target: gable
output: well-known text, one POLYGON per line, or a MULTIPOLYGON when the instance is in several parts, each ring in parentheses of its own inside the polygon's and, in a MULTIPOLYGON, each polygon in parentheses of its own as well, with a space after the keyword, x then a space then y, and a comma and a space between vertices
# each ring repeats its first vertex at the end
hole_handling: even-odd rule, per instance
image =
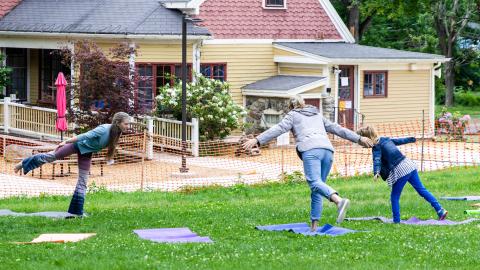
POLYGON ((262 6, 264 0, 242 0, 234 1, 212 0, 206 0, 201 4, 198 17, 204 21, 201 24, 209 29, 210 33, 217 39, 299 39, 322 40, 344 40, 340 31, 329 14, 324 7, 326 2, 331 6, 330 1, 320 0, 287 0, 287 9, 264 9, 262 6))

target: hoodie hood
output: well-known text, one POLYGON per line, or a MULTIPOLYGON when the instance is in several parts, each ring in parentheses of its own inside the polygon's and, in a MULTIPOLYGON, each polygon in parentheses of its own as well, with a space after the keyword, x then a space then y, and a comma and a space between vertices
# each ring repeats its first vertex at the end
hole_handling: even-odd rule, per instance
POLYGON ((306 116, 314 116, 318 114, 319 112, 319 111, 315 106, 309 105, 307 105, 303 108, 296 109, 292 110, 306 116))

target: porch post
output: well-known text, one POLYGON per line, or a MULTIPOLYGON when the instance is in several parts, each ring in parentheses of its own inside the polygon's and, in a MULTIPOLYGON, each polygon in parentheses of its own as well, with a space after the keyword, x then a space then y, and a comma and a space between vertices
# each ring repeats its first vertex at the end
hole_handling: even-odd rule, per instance
POLYGON ((10 106, 11 98, 9 97, 4 97, 3 117, 4 119, 4 133, 8 134, 9 133, 10 123, 10 106))
POLYGON ((334 70, 334 76, 335 80, 334 91, 334 105, 335 103, 334 110, 334 119, 335 123, 338 123, 338 93, 339 87, 338 89, 339 79, 339 75, 340 71, 338 68, 338 66, 333 66, 334 70))
POLYGON ((200 56, 201 58, 200 52, 201 42, 202 41, 193 43, 193 47, 192 68, 192 82, 196 83, 196 75, 200 73, 200 56))
MULTIPOLYGON (((135 54, 135 50, 136 44, 133 42, 132 41, 129 45, 130 49, 129 64, 129 69, 130 73, 129 75, 131 83, 131 88, 132 96, 134 96, 135 87, 134 83, 135 65, 135 59, 136 55, 135 54)), ((133 98, 129 98, 129 106, 132 110, 134 107, 134 102, 135 102, 133 98)))
POLYGON ((70 43, 69 47, 72 56, 70 66, 70 75, 71 79, 70 84, 70 106, 72 109, 73 110, 75 106, 74 92, 75 80, 75 67, 74 44, 70 43))

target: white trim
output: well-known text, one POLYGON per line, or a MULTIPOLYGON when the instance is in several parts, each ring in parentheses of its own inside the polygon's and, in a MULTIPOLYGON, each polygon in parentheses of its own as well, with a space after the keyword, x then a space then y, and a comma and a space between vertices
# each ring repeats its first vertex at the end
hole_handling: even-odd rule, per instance
POLYGON ((199 13, 200 8, 201 4, 206 0, 193 0, 191 1, 180 2, 176 1, 168 2, 169 1, 160 2, 165 8, 170 9, 177 9, 184 12, 188 13, 192 15, 198 15, 199 13))
POLYGON ((263 91, 255 90, 242 90, 242 95, 247 96, 269 97, 276 97, 289 98, 290 96, 290 95, 284 92, 274 91, 269 91, 261 90, 263 91))
POLYGON ((329 0, 319 0, 320 3, 322 7, 329 17, 332 23, 333 23, 337 30, 345 41, 349 43, 355 43, 355 40, 353 36, 350 32, 345 24, 342 20, 333 6, 329 0))
POLYGON ((30 49, 26 49, 27 51, 26 55, 27 59, 27 66, 26 68, 27 72, 27 76, 26 87, 27 103, 31 103, 30 92, 31 92, 30 85, 30 77, 31 73, 30 64, 30 58, 31 52, 30 54, 30 49))
POLYGON ((197 42, 199 43, 193 43, 192 48, 192 70, 194 74, 194 76, 192 76, 192 82, 195 83, 196 81, 196 74, 199 74, 200 72, 201 60, 201 42, 197 42))
MULTIPOLYGON (((0 47, 19 48, 42 49, 59 49, 65 46, 65 42, 63 42, 63 44, 57 40, 36 39, 26 38, 15 38, 17 37, 11 38, 2 38, 4 37, 0 38, 0 47)), ((1 31, 0 34, 1 36, 1 31)))
POLYGON ((357 65, 355 66, 354 67, 354 96, 355 100, 354 105, 354 127, 358 127, 359 123, 360 125, 360 119, 357 117, 361 117, 356 113, 355 114, 355 110, 359 112, 360 114, 360 98, 361 94, 360 89, 360 73, 359 66, 357 65))
POLYGON ((340 70, 338 66, 332 66, 332 68, 335 68, 336 72, 334 72, 335 79, 334 86, 334 105, 335 109, 334 110, 334 122, 337 123, 338 123, 338 95, 339 87, 338 89, 339 80, 339 76, 340 70))
POLYGON ((430 71, 430 82, 431 86, 430 91, 430 107, 429 105, 430 113, 430 121, 431 129, 434 135, 435 127, 435 65, 432 65, 432 69, 430 71))
POLYGON ((319 70, 324 68, 328 66, 321 64, 306 64, 288 63, 279 63, 278 67, 279 66, 282 68, 297 68, 306 69, 319 70))
POLYGON ((345 65, 359 64, 378 63, 428 63, 447 62, 451 59, 448 58, 440 59, 439 58, 435 59, 424 59, 412 58, 408 59, 398 58, 393 59, 391 58, 385 59, 381 58, 367 59, 369 58, 362 59, 340 58, 326 58, 329 59, 332 63, 336 64, 345 65))
POLYGON ((321 40, 315 39, 206 39, 205 41, 204 39, 204 44, 209 45, 242 45, 265 44, 271 44, 275 42, 310 42, 323 43, 340 42, 344 42, 343 40, 339 39, 325 39, 321 40))
MULTIPOLYGON (((134 90, 135 92, 135 86, 133 80, 134 80, 134 76, 136 69, 135 63, 136 61, 136 56, 134 52, 136 45, 133 41, 129 45, 130 52, 129 59, 129 78, 131 82, 131 91, 133 96, 135 95, 134 90)), ((135 100, 131 98, 128 99, 130 100, 128 100, 130 108, 134 108, 135 104, 135 100)), ((155 97, 151 97, 154 99, 155 99, 155 97)))
POLYGON ((306 57, 300 56, 302 57, 288 56, 274 56, 274 62, 281 63, 286 63, 305 64, 314 64, 323 65, 328 64, 328 62, 317 60, 306 57))
MULTIPOLYGON (((94 34, 74 33, 46 32, 27 32, 5 31, 0 31, 0 36, 24 36, 45 37, 49 37, 66 38, 64 39, 73 38, 78 38, 82 39, 87 38, 112 39, 128 39, 151 40, 181 40, 181 35, 163 35, 141 34, 94 34)), ((187 39, 191 40, 195 40, 211 38, 209 35, 187 35, 187 39)))
POLYGON ((74 90, 75 86, 75 56, 74 51, 75 53, 75 47, 74 43, 70 42, 68 45, 68 47, 70 51, 73 58, 71 59, 70 68, 71 72, 70 74, 71 80, 70 85, 71 83, 70 94, 70 105, 72 109, 74 109, 75 103, 75 99, 74 94, 75 94, 74 90))
POLYGON ((285 10, 287 9, 287 0, 282 0, 284 1, 284 5, 282 6, 267 6, 266 4, 266 0, 262 0, 262 8, 265 9, 283 10, 285 10))
POLYGON ((300 94, 307 91, 323 86, 326 84, 326 78, 323 78, 319 80, 302 86, 292 89, 288 91, 289 94, 294 95, 300 94))
POLYGON ((322 76, 326 77, 327 82, 325 86, 325 88, 329 88, 331 87, 330 84, 331 79, 330 74, 330 70, 328 65, 324 65, 322 68, 322 76))

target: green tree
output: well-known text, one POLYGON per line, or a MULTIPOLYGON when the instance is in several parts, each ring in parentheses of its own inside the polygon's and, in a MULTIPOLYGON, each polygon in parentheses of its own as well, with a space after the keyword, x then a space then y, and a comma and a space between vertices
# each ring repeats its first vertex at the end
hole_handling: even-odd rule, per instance
POLYGON ((8 67, 7 67, 3 64, 4 62, 5 56, 1 54, 0 55, 0 91, 5 87, 9 85, 10 85, 11 81, 10 74, 11 76, 12 69, 8 67))

